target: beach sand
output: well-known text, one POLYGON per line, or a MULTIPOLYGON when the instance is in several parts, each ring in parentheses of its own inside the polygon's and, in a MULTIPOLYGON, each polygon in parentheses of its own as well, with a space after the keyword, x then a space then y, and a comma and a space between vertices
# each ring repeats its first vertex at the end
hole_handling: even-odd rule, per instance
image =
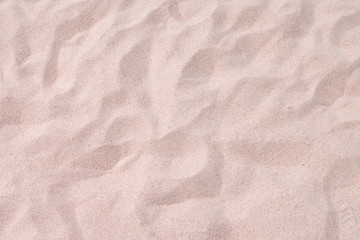
POLYGON ((318 240, 360 240, 360 0, 82 0, 0 0, 0 240, 318 240))

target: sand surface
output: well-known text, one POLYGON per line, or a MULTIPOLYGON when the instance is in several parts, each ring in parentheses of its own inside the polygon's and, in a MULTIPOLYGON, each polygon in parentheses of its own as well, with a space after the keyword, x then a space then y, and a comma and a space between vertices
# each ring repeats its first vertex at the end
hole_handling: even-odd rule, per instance
POLYGON ((4 0, 0 0, 0 240, 360 240, 360 0, 4 0))

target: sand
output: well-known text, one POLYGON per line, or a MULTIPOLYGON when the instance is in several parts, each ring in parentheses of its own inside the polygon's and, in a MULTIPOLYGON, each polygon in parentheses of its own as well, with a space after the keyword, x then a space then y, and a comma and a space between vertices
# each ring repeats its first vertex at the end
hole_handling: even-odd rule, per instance
POLYGON ((360 1, 355 0, 49 0, 0 0, 0 240, 290 240, 360 240, 360 1))

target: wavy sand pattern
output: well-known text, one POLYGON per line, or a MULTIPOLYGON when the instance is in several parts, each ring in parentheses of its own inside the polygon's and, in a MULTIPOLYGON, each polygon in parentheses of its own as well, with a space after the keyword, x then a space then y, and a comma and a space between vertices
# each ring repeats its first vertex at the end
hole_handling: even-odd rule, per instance
POLYGON ((0 239, 5 240, 322 240, 360 240, 360 0, 34 0, 0 0, 0 132, 0 239))

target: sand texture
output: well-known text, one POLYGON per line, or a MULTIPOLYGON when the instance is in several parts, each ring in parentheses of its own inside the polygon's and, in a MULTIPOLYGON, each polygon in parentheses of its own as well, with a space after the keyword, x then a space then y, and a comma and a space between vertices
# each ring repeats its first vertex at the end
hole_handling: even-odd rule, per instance
POLYGON ((0 240, 360 240, 360 0, 0 0, 0 240))

